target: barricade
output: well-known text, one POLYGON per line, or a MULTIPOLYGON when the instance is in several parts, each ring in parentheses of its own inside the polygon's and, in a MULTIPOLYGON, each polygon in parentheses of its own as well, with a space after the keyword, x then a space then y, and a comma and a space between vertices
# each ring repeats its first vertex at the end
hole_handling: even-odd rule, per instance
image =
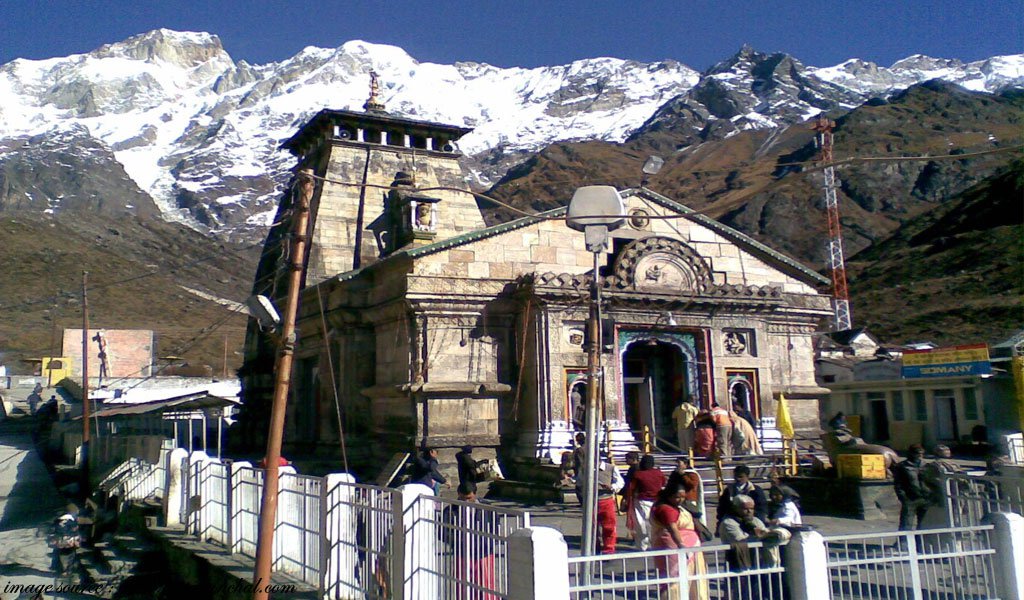
POLYGON ((679 600, 687 598, 782 600, 786 593, 785 569, 782 562, 784 548, 777 545, 766 547, 761 541, 741 545, 711 545, 689 548, 568 558, 570 600, 589 600, 611 598, 662 600, 679 600))
POLYGON ((321 491, 323 495, 322 540, 322 559, 323 571, 321 587, 325 598, 366 598, 372 600, 391 597, 390 588, 393 569, 392 533, 394 528, 394 507, 395 490, 354 483, 352 477, 346 474, 327 475, 321 491))
POLYGON ((503 508, 483 503, 444 499, 429 495, 420 495, 405 509, 404 522, 407 557, 412 556, 412 568, 406 577, 411 598, 465 599, 487 599, 507 598, 509 589, 508 544, 514 531, 530 526, 529 513, 520 510, 503 508))
POLYGON ((187 531, 203 541, 214 542, 228 548, 230 542, 230 464, 208 459, 199 453, 194 453, 189 462, 187 484, 188 502, 187 531))
POLYGON ((320 579, 321 549, 320 532, 321 491, 322 479, 320 478, 289 473, 282 473, 279 480, 279 487, 274 540, 274 569, 292 574, 313 585, 319 585, 320 579))
POLYGON ((254 558, 256 554, 256 547, 258 539, 258 526, 264 474, 263 470, 243 466, 234 470, 232 474, 231 485, 231 518, 233 536, 229 551, 254 558))
POLYGON ((1017 477, 993 476, 974 476, 963 474, 956 474, 943 477, 948 523, 952 526, 973 526, 980 525, 988 514, 999 512, 1006 512, 1024 515, 1024 479, 1017 477))
POLYGON ((827 564, 833 600, 867 600, 895 598, 910 600, 923 600, 927 598, 941 598, 945 600, 976 599, 998 599, 996 550, 993 541, 993 525, 973 527, 896 532, 871 535, 826 536, 827 564))

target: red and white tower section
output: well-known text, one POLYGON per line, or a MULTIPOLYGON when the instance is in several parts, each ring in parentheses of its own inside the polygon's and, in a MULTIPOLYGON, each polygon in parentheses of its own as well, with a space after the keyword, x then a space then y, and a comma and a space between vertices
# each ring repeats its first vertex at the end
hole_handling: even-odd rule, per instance
POLYGON ((811 127, 817 134, 816 140, 821 152, 821 161, 824 166, 824 186, 829 238, 828 245, 833 297, 834 321, 833 325, 835 331, 852 329, 852 320, 846 276, 836 188, 836 178, 833 163, 833 129, 837 123, 821 115, 811 127))

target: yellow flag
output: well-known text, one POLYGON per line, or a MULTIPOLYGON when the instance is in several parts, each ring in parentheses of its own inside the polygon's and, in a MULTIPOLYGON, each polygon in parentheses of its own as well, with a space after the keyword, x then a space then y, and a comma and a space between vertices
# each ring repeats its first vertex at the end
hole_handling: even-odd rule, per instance
POLYGON ((792 439, 795 435, 786 400, 784 394, 780 393, 776 413, 776 428, 780 431, 784 438, 792 439))

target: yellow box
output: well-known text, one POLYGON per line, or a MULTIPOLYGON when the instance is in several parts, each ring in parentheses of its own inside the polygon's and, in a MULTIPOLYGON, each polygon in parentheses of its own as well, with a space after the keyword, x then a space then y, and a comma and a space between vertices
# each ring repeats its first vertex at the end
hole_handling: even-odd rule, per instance
POLYGON ((837 457, 837 470, 839 478, 870 479, 887 479, 884 455, 870 454, 842 454, 837 457))

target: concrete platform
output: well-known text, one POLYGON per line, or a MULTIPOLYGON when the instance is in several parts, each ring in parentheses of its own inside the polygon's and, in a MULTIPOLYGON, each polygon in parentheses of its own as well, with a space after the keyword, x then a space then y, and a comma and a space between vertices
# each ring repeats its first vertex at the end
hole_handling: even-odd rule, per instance
MULTIPOLYGON (((187 586, 203 590, 203 598, 210 600, 246 600, 252 597, 252 580, 255 565, 253 559, 237 554, 230 554, 224 548, 199 541, 185 533, 184 528, 158 527, 148 527, 149 538, 157 547, 157 551, 167 560, 167 567, 177 580, 187 586)), ((316 600, 318 595, 316 588, 284 573, 274 573, 271 585, 282 586, 274 589, 271 595, 274 599, 316 600)))

